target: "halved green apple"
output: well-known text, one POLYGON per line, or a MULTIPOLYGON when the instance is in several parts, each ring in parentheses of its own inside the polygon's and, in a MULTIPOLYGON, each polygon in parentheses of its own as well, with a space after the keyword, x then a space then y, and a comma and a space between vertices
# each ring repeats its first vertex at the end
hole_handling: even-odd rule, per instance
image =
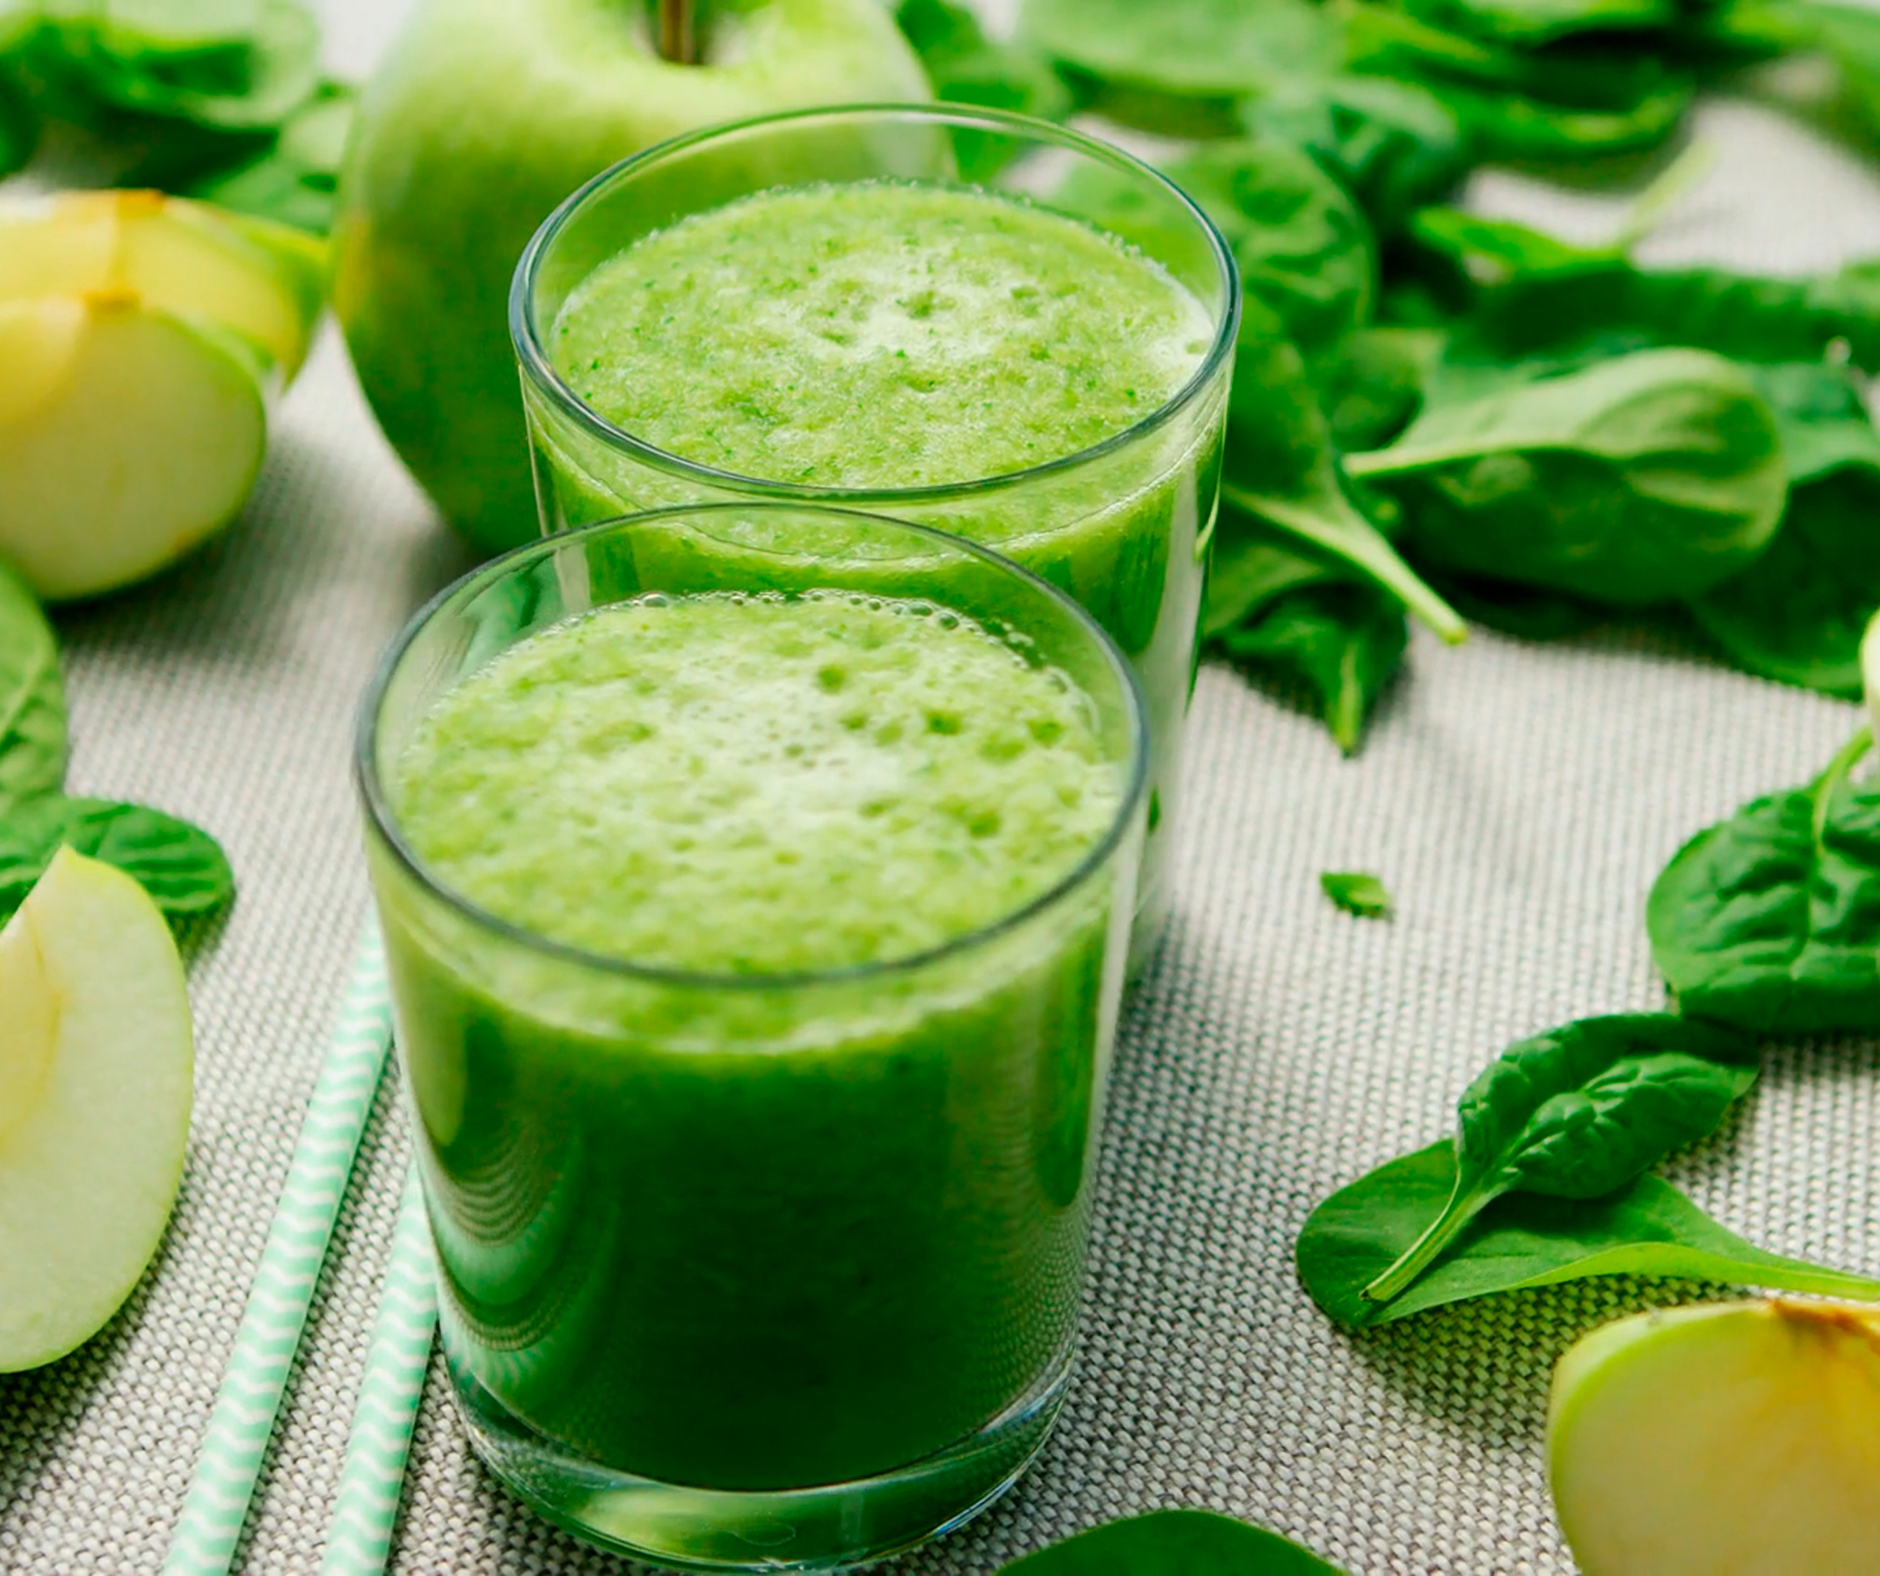
POLYGON ((1713 1576, 1880 1571, 1880 1307, 1777 1299, 1659 1310, 1616 1321, 1588 1335, 1565 1354, 1555 1371, 1548 1424, 1550 1481, 1561 1526, 1585 1576, 1713 1576))
POLYGON ((181 1180, 192 1101, 192 1027, 182 967, 170 930, 153 902, 133 877, 63 848, 0 934, 0 1253, 0 1373, 39 1366, 68 1353, 103 1327, 133 1290, 160 1242, 181 1180))
POLYGON ((232 520, 250 492, 265 448, 267 398, 300 366, 319 307, 324 264, 321 244, 293 231, 154 192, 69 193, 0 203, 0 467, 0 552, 46 600, 80 599, 128 585, 166 566, 232 520))

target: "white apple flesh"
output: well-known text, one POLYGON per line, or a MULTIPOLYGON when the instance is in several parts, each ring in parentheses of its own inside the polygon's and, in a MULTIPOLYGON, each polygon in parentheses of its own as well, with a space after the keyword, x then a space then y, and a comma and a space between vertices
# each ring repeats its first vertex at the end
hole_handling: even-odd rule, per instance
POLYGON ((1555 1372, 1548 1425, 1550 1479, 1560 1524, 1585 1576, 1774 1576, 1778 1573, 1880 1572, 1880 1308, 1779 1299, 1659 1310, 1618 1321, 1588 1335, 1564 1355, 1555 1372))
POLYGON ((183 1171, 192 1101, 192 1029, 182 967, 168 925, 141 885, 119 870, 64 849, 0 933, 0 1255, 0 1373, 37 1367, 65 1355, 100 1330, 133 1291, 161 1241, 183 1171))
POLYGON ((54 601, 92 596, 148 577, 226 525, 240 509, 254 483, 265 449, 266 419, 262 388, 239 357, 183 319, 145 309, 135 296, 98 293, 79 300, 0 305, 0 364, 22 342, 40 398, 10 412, 0 407, 0 550, 41 598, 54 601))
POLYGON ((780 109, 872 101, 924 101, 930 96, 923 70, 880 0, 720 0, 705 12, 697 66, 664 61, 656 52, 648 0, 427 0, 361 100, 342 180, 335 229, 334 302, 362 385, 389 440, 449 520, 487 552, 515 545, 537 534, 534 497, 506 306, 512 271, 533 230, 578 186, 617 160, 683 131, 780 109))
POLYGON ((235 517, 252 487, 265 450, 267 397, 300 365, 319 306, 323 251, 294 232, 152 192, 76 193, 0 203, 0 489, 0 551, 44 600, 67 600, 98 595, 143 579, 192 549, 235 517))

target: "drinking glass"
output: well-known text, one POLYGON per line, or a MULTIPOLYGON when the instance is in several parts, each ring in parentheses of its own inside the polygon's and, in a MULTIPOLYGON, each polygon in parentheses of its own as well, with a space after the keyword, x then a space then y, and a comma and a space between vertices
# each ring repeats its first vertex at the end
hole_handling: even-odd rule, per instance
POLYGON ((437 1251, 442 1334, 456 1399, 474 1447, 504 1483, 550 1519, 605 1547, 683 1569, 827 1571, 877 1559, 959 1524, 1004 1491, 1040 1448, 1060 1406, 1073 1350, 1096 1146, 1127 954, 1144 820, 1147 738, 1137 681, 1108 636, 1062 592, 984 548, 917 524, 801 505, 738 504, 670 509, 595 524, 527 545, 465 576, 418 615, 387 657, 363 704, 357 747, 368 861, 391 968, 399 1055, 413 1106, 417 1161, 437 1251), (1071 874, 1015 911, 918 956, 792 977, 688 972, 575 949, 483 911, 416 855, 399 820, 398 765, 422 718, 456 685, 534 633, 609 603, 704 592, 890 596, 936 617, 967 617, 1082 696, 1101 752, 1122 787, 1113 821, 1071 874))
POLYGON ((543 528, 547 533, 628 510, 716 498, 833 503, 919 521, 993 546, 1079 600, 1127 653, 1146 695, 1150 732, 1149 835, 1135 940, 1136 962, 1144 960, 1170 908, 1170 841, 1181 803, 1183 733, 1197 664, 1198 622, 1214 519, 1240 289, 1232 252, 1199 208, 1164 176, 1112 145, 1031 117, 956 105, 837 107, 779 114, 682 136, 618 163, 572 195, 540 228, 518 265, 510 306, 543 528), (1206 352, 1185 386, 1134 424, 1085 450, 1025 469, 941 486, 895 489, 814 486, 739 475, 662 451, 587 406, 558 372, 546 347, 562 305, 593 271, 636 240, 691 214, 778 186, 891 181, 958 183, 960 167, 980 169, 996 157, 1006 162, 977 185, 1096 222, 1141 249, 1202 303, 1212 328, 1206 352))

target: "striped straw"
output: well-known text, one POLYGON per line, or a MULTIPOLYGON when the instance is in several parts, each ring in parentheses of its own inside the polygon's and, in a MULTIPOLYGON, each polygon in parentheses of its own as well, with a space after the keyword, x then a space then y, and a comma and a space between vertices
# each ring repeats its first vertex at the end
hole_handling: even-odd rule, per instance
POLYGON ((409 1448, 429 1364, 436 1319, 436 1284, 428 1226, 415 1171, 408 1180, 387 1269, 383 1298, 367 1358, 320 1571, 322 1576, 379 1576, 384 1569, 396 1523, 409 1448))
POLYGON ((361 942, 345 1000, 310 1103, 173 1539, 162 1568, 163 1576, 225 1576, 231 1566, 324 1258, 392 1042, 390 1004, 382 944, 376 926, 369 926, 361 942))

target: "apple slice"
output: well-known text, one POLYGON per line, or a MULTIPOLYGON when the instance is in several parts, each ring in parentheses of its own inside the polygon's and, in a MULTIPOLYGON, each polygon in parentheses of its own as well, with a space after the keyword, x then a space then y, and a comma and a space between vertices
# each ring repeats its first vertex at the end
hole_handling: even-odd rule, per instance
POLYGON ((265 449, 266 399, 299 367, 320 308, 325 246, 295 230, 152 192, 131 191, 0 199, 0 549, 42 599, 63 601, 112 591, 156 572, 231 521, 252 488, 265 449))
POLYGON ((1880 1572, 1880 1308, 1778 1299, 1660 1310, 1616 1321, 1582 1339, 1562 1357, 1554 1376, 1548 1429, 1550 1480, 1561 1526, 1585 1576, 1727 1576, 1731 1573, 1880 1572))
POLYGON ((38 595, 50 601, 90 596, 140 580, 183 554, 233 519, 250 492, 264 454, 266 425, 258 362, 245 342, 205 324, 147 309, 133 293, 98 291, 74 301, 57 297, 0 307, 0 366, 24 365, 27 374, 0 399, 0 555, 11 561, 38 595))
POLYGON ((132 1292, 160 1241, 181 1179, 192 1100, 192 1029, 181 961, 163 916, 133 877, 67 849, 62 849, 0 935, 0 1204, 0 1373, 40 1366, 66 1354, 101 1329, 132 1292))
POLYGON ((289 227, 150 191, 67 192, 0 201, 0 301, 110 291, 131 291, 152 308, 221 325, 254 341, 287 380, 302 363, 322 299, 326 250, 319 240, 289 227))

